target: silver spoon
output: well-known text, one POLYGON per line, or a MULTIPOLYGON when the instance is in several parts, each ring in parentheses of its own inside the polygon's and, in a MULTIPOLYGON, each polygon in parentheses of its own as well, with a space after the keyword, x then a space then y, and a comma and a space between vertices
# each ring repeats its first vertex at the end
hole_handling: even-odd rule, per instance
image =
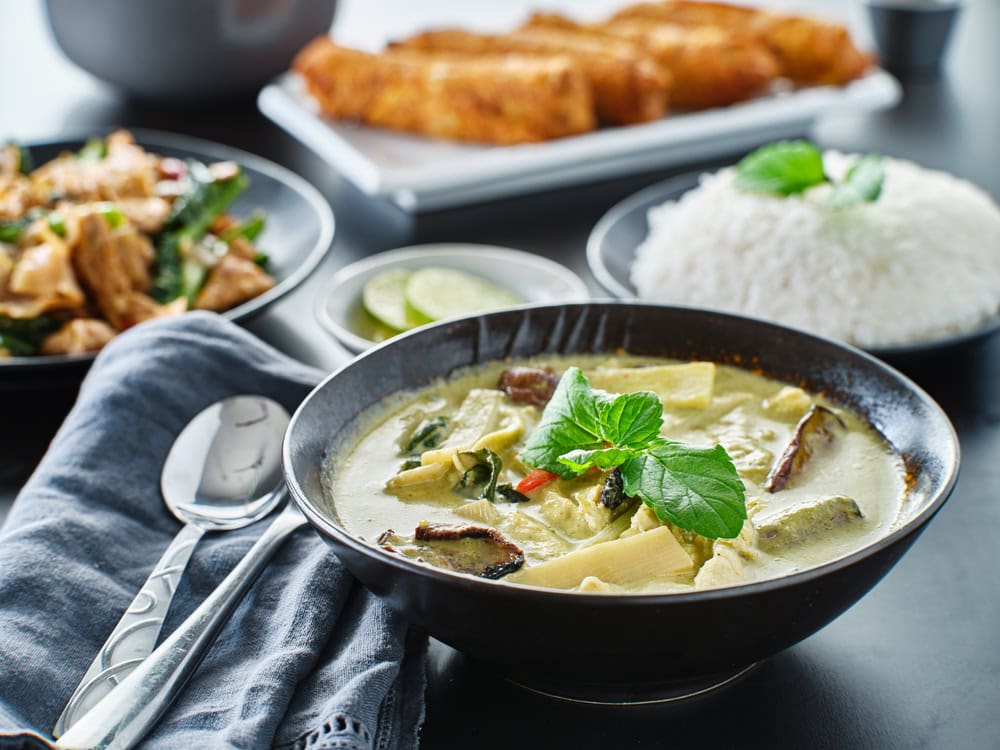
POLYGON ((276 507, 285 496, 281 468, 281 443, 290 418, 281 404, 262 396, 237 396, 214 403, 195 416, 175 440, 161 473, 161 492, 169 512, 186 524, 167 548, 139 592, 95 658, 61 714, 52 732, 58 738, 127 676, 152 652, 171 600, 194 547, 205 531, 234 530, 259 520, 276 507))

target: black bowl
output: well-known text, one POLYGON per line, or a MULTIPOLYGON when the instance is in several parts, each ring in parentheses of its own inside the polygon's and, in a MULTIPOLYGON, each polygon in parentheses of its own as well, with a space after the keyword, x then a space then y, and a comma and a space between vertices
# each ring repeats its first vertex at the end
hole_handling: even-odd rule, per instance
POLYGON ((467 318, 418 330, 366 353, 318 385, 293 416, 284 447, 285 472, 294 499, 347 567, 370 589, 432 635, 519 682, 546 692, 579 699, 630 701, 667 697, 721 682, 759 660, 788 647, 825 626, 869 591, 901 557, 949 496, 957 476, 960 446, 947 416, 928 395, 901 374, 859 350, 774 324, 708 311, 626 303, 604 302, 525 308, 467 318), (613 352, 621 348, 633 354, 709 360, 744 367, 822 393, 865 416, 906 461, 911 487, 901 520, 888 535, 847 557, 778 579, 698 592, 646 595, 601 595, 543 589, 475 578, 428 567, 388 554, 347 534, 322 492, 319 472, 329 457, 346 449, 355 420, 384 397, 400 390, 420 387, 461 367, 507 358, 546 354, 613 352))

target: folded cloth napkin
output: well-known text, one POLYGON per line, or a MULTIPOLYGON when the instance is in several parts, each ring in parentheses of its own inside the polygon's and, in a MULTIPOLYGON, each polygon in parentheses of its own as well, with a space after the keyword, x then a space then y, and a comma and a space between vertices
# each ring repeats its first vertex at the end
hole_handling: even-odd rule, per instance
MULTIPOLYGON (((162 505, 158 476, 174 439, 194 415, 217 399, 244 393, 265 394, 293 410, 322 374, 290 360, 218 316, 196 312, 177 319, 147 323, 120 336, 101 353, 84 382, 76 404, 0 530, 0 748, 49 746, 49 732, 81 677, 180 525, 162 505)), ((416 747, 422 718, 427 639, 358 584, 311 528, 302 528, 285 543, 239 607, 180 696, 143 743, 144 747, 317 749, 321 748, 399 750, 416 747)), ((199 604, 249 548, 270 520, 266 519, 246 529, 206 535, 198 545, 176 593, 163 633, 168 633, 199 604)))

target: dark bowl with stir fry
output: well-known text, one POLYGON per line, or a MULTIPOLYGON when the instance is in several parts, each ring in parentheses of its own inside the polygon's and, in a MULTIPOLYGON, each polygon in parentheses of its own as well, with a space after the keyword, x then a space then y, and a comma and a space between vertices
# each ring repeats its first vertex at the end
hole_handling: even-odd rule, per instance
POLYGON ((328 204, 310 184, 279 166, 245 152, 183 136, 157 132, 120 130, 104 135, 21 146, 7 145, 0 150, 0 374, 87 365, 102 345, 119 332, 146 319, 196 309, 214 310, 233 320, 243 320, 265 308, 304 280, 331 246, 334 220, 328 204))
POLYGON ((369 588, 429 633, 473 659, 534 690, 571 699, 626 702, 671 699, 723 684, 761 660, 815 633, 865 595, 898 561, 947 499, 956 481, 959 459, 957 436, 942 409, 907 377, 857 349, 762 321, 697 309, 604 302, 523 308, 466 318, 421 329, 368 352, 321 383, 297 410, 285 438, 285 473, 295 501, 349 569, 369 588), (865 466, 880 461, 898 468, 897 483, 864 485, 865 466), (586 539, 564 520, 587 504, 595 533, 586 539), (568 548, 564 556, 548 559, 538 533, 522 535, 512 518, 568 548), (449 400, 448 379, 477 368, 465 397, 449 400), (466 433, 493 403, 499 417, 477 441, 466 433), (668 578, 651 585, 628 576, 647 574, 665 553, 668 578), (759 443, 755 449, 732 429, 759 412, 764 427, 746 428, 759 443), (878 527, 871 496, 897 492, 878 527), (871 524, 849 545, 823 547, 832 537, 871 524), (466 570, 458 562, 476 544, 490 553, 466 570), (877 439, 881 458, 870 460, 850 452, 877 439), (795 563, 797 553, 815 542, 826 556, 795 563), (386 477, 375 448, 382 441, 395 464, 386 477), (800 501, 811 482, 823 488, 822 499, 800 501), (426 401, 399 400, 401 392, 430 393, 426 401), (526 369, 541 360, 564 372, 526 369), (445 511, 459 515, 459 524, 439 523, 445 511), (445 494, 441 502, 415 483, 445 494), (585 560, 597 566, 581 573, 576 564, 585 560), (721 427, 705 427, 710 412, 721 427), (742 514, 732 515, 734 491, 742 514), (385 506, 390 520, 373 520, 385 506), (845 471, 830 462, 847 457, 845 471))

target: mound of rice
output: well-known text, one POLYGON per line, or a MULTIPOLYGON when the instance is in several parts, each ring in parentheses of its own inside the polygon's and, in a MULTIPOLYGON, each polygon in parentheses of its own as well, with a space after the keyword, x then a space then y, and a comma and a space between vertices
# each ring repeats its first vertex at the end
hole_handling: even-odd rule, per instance
MULTIPOLYGON (((745 192, 734 187, 734 168, 701 177, 700 185, 679 199, 649 211, 650 233, 639 249, 630 276, 641 298, 675 304, 714 308, 772 320, 869 348, 916 344, 972 331, 1000 313, 1000 209, 986 193, 966 181, 904 161, 886 158, 883 190, 877 201, 834 212, 825 205, 831 188, 825 184, 788 198, 745 192)), ((829 151, 823 155, 826 173, 838 181, 858 157, 829 151)))

